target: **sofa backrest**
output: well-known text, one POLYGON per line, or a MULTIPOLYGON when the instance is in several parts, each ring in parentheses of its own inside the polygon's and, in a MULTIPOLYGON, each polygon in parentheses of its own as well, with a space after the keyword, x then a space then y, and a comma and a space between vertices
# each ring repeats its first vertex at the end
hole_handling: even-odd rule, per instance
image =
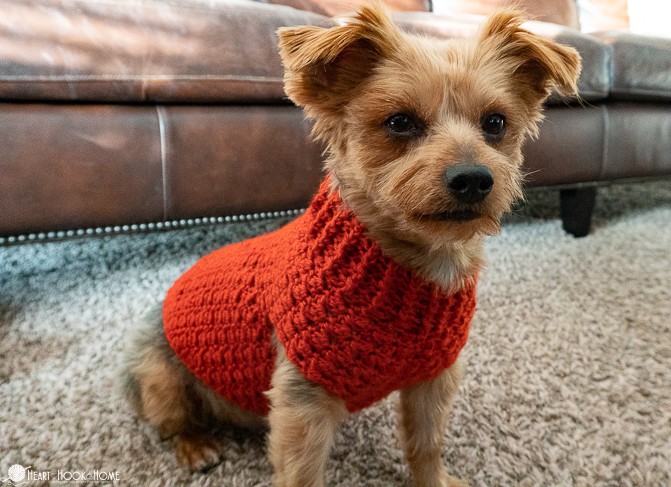
MULTIPOLYGON (((333 16, 343 14, 354 11, 357 5, 368 3, 366 0, 266 0, 270 3, 283 5, 327 16, 333 16)), ((431 0, 383 0, 384 4, 391 10, 400 12, 419 11, 431 11, 431 0)))
POLYGON ((506 6, 514 5, 528 12, 537 20, 564 25, 579 30, 580 24, 575 0, 513 0, 433 0, 432 5, 433 11, 438 14, 453 13, 464 13, 480 15, 489 15, 506 6))

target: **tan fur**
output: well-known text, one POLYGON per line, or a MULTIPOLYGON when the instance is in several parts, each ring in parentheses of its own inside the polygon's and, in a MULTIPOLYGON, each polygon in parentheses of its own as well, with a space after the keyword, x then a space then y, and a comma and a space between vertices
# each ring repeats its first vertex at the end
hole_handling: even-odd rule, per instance
MULTIPOLYGON (((553 88, 566 95, 576 94, 581 59, 574 49, 543 39, 523 29, 524 13, 506 10, 489 18, 477 39, 436 40, 410 35, 396 27, 380 4, 363 8, 351 19, 332 28, 309 26, 279 29, 280 50, 285 69, 285 91, 315 121, 313 135, 328 145, 327 171, 345 203, 367 227, 371 236, 389 256, 451 292, 459 290, 483 265, 483 237, 498 232, 501 217, 522 194, 521 149, 525 137, 537 135, 542 105, 553 88), (485 199, 474 203, 458 201, 445 182, 447 169, 472 163, 489 170, 495 183, 485 199), (388 119, 397 113, 410 114, 419 124, 411 136, 400 136, 389 129, 388 119), (493 113, 505 116, 505 133, 495 139, 484 133, 483 120, 493 113), (475 217, 461 218, 451 217, 466 205, 475 217)), ((223 421, 252 428, 265 425, 267 420, 247 413, 205 388, 178 361, 163 336, 159 312, 146 332, 129 347, 126 380, 128 395, 143 415, 166 436, 175 435, 179 462, 194 469, 208 466, 217 460, 222 450, 207 437, 208 429, 223 421)), ((325 485, 324 468, 337 426, 348 415, 343 401, 303 377, 276 342, 277 359, 269 397, 271 405, 268 445, 276 487, 320 487, 325 485)), ((416 487, 466 485, 448 475, 441 457, 443 438, 460 374, 456 365, 436 378, 401 391, 400 424, 404 448, 416 487)))
POLYGON ((187 405, 186 388, 179 376, 167 362, 160 357, 158 351, 149 349, 139 365, 132 371, 141 381, 140 395, 141 401, 141 408, 139 412, 146 418, 148 422, 158 427, 162 438, 170 438, 181 432, 189 418, 187 416, 188 409, 187 405))
POLYGON ((222 445, 209 433, 201 433, 197 434, 191 433, 184 433, 175 436, 174 442, 176 458, 179 464, 193 470, 207 470, 220 462, 223 451, 222 445))
POLYGON ((433 486, 449 487, 467 485, 450 476, 443 465, 442 456, 442 448, 450 410, 462 375, 460 367, 457 363, 445 371, 436 379, 415 385, 401 391, 400 400, 400 420, 401 432, 405 454, 416 486, 428 487, 433 486))
POLYGON ((123 376, 126 395, 139 414, 157 428, 162 439, 172 439, 175 444, 178 462, 185 467, 195 470, 205 469, 219 462, 223 450, 211 436, 218 425, 228 424, 246 428, 267 428, 267 419, 246 411, 226 400, 204 385, 188 371, 175 355, 166 340, 163 331, 160 307, 150 313, 135 331, 126 350, 123 376))
POLYGON ((433 40, 404 33, 391 22, 380 7, 364 8, 349 24, 328 29, 316 27, 280 28, 280 49, 285 67, 285 90, 293 101, 304 107, 307 115, 315 118, 314 135, 329 145, 327 167, 344 199, 387 253, 453 292, 482 265, 481 236, 498 232, 500 218, 521 195, 521 145, 526 136, 536 134, 542 103, 556 86, 564 94, 574 94, 581 63, 576 51, 530 33, 519 27, 526 18, 520 11, 503 11, 489 18, 478 39, 433 40), (453 210, 459 207, 446 192, 441 176, 449 166, 473 160, 490 168, 496 182, 493 193, 480 206, 481 217, 471 222, 423 222, 416 216, 453 210), (386 118, 397 112, 412 112, 427 125, 427 136, 421 141, 393 141, 381 127, 386 118), (494 112, 506 114, 506 137, 494 146, 483 140, 479 125, 482 115, 494 112))

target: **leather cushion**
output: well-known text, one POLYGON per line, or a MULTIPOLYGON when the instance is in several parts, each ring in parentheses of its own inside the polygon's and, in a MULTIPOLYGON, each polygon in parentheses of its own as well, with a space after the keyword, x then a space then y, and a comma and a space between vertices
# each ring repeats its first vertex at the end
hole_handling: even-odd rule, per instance
POLYGON ((602 180, 613 180, 625 178, 641 178, 671 176, 671 160, 668 156, 671 152, 671 110, 665 105, 618 102, 608 104, 605 121, 608 128, 604 149, 604 163, 598 178, 602 180))
POLYGON ((3 142, 0 160, 0 234, 17 234, 43 231, 284 210, 303 207, 311 198, 322 177, 321 155, 325 147, 309 141, 310 126, 295 106, 215 106, 203 107, 186 105, 165 107, 83 104, 23 104, 0 103, 0 138, 3 142))
POLYGON ((540 133, 538 139, 527 139, 524 146, 524 168, 526 185, 530 187, 549 186, 563 184, 572 184, 599 180, 603 154, 603 143, 605 135, 604 110, 603 104, 566 107, 550 107, 545 113, 545 119, 540 126, 540 133))
POLYGON ((222 3, 191 1, 182 3, 106 1, 84 0, 65 2, 58 0, 0 0, 3 21, 0 25, 0 99, 23 100, 68 100, 126 102, 243 102, 280 101, 284 98, 281 65, 277 51, 276 28, 283 26, 319 23, 326 19, 315 14, 281 6, 235 0, 222 3))
POLYGON ((606 45, 612 49, 611 84, 611 94, 613 99, 620 100, 659 101, 671 101, 671 39, 649 37, 623 32, 607 32, 594 34, 598 38, 606 45))

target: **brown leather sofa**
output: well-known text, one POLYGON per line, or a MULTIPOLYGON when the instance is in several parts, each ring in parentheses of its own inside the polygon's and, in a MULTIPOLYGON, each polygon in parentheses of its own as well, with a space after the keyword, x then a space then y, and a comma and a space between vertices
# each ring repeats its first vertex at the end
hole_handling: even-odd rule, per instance
MULTIPOLYGON (((321 147, 309 141, 309 126, 284 96, 275 32, 279 26, 329 23, 310 0, 283 2, 315 11, 243 0, 0 0, 0 240, 1 244, 88 234, 111 233, 291 214, 306 204, 321 178, 321 147)), ((617 32, 588 35, 568 26, 536 21, 529 28, 576 47, 583 55, 584 69, 579 85, 582 101, 550 99, 540 137, 525 146, 529 187, 555 187, 561 191, 564 228, 576 235, 586 234, 598 183, 671 176, 671 41, 617 32)), ((408 30, 443 37, 470 35, 482 18, 458 11, 444 15, 425 12, 396 12, 397 20, 408 30)), ((566 23, 564 13, 571 0, 552 0, 543 11, 559 15, 552 20, 566 23)))

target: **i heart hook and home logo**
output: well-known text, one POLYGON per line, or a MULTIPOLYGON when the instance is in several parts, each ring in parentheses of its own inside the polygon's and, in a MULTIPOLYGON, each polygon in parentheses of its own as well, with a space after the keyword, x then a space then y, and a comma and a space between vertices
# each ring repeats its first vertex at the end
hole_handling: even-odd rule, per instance
POLYGON ((26 467, 18 464, 15 464, 9 467, 7 478, 0 478, 0 483, 9 483, 10 485, 17 486, 25 484, 25 480, 27 475, 27 471, 31 468, 30 466, 26 467))
POLYGON ((81 484, 82 483, 87 485, 100 483, 107 484, 117 484, 121 481, 119 472, 115 471, 101 470, 96 469, 91 471, 77 470, 68 470, 60 469, 54 472, 47 470, 43 471, 39 470, 32 470, 31 466, 25 467, 19 464, 15 464, 8 468, 8 478, 0 478, 0 487, 4 484, 14 487, 26 484, 30 482, 45 482, 50 485, 52 482, 60 484, 67 483, 81 484))

